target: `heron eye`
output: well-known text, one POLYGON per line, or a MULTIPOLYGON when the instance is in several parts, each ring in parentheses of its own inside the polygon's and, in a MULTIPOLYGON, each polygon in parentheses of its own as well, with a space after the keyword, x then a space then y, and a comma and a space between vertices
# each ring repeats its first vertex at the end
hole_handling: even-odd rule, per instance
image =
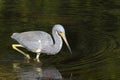
POLYGON ((58 34, 61 35, 62 33, 63 32, 59 31, 58 34))
POLYGON ((61 34, 63 32, 60 31, 59 33, 61 34))

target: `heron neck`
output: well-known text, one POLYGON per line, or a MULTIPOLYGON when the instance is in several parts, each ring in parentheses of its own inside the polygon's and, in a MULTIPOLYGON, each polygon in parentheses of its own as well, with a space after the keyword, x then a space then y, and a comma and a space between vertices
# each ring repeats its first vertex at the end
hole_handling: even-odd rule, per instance
POLYGON ((53 30, 52 33, 54 39, 54 43, 52 47, 52 54, 56 54, 57 53, 61 50, 62 46, 63 43, 61 38, 55 30, 53 30))

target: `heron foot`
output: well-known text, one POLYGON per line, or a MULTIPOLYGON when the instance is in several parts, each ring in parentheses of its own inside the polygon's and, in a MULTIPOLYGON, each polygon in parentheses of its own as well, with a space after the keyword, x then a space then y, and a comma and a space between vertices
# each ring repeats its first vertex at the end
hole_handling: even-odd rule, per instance
POLYGON ((39 59, 40 53, 37 53, 36 58, 33 60, 36 61, 40 63, 41 61, 39 59))
POLYGON ((41 63, 40 59, 35 59, 37 58, 33 59, 35 61, 39 63, 41 63))
POLYGON ((30 58, 29 54, 25 54, 25 58, 28 64, 30 62, 31 56, 30 58))
POLYGON ((31 59, 29 55, 30 54, 27 54, 25 55, 28 60, 30 60, 31 59))

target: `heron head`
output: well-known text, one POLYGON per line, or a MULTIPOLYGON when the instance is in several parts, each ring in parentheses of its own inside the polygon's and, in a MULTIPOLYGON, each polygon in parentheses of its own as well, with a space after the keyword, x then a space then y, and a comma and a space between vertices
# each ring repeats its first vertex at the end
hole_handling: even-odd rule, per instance
POLYGON ((62 25, 58 24, 57 23, 54 27, 54 28, 57 32, 62 38, 66 44, 70 52, 71 53, 72 53, 71 49, 67 40, 65 33, 64 27, 62 25))
POLYGON ((54 31, 55 29, 58 33, 61 32, 65 34, 65 31, 63 26, 59 24, 55 24, 57 25, 54 25, 53 29, 54 27, 54 31))

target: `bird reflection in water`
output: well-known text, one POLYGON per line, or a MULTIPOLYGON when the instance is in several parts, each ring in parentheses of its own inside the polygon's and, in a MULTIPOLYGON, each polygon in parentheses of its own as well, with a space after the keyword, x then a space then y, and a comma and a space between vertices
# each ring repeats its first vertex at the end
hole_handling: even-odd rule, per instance
POLYGON ((63 79, 60 72, 54 67, 42 67, 41 64, 33 63, 26 63, 28 64, 24 63, 13 63, 13 66, 14 70, 17 75, 18 80, 63 80, 63 79))

